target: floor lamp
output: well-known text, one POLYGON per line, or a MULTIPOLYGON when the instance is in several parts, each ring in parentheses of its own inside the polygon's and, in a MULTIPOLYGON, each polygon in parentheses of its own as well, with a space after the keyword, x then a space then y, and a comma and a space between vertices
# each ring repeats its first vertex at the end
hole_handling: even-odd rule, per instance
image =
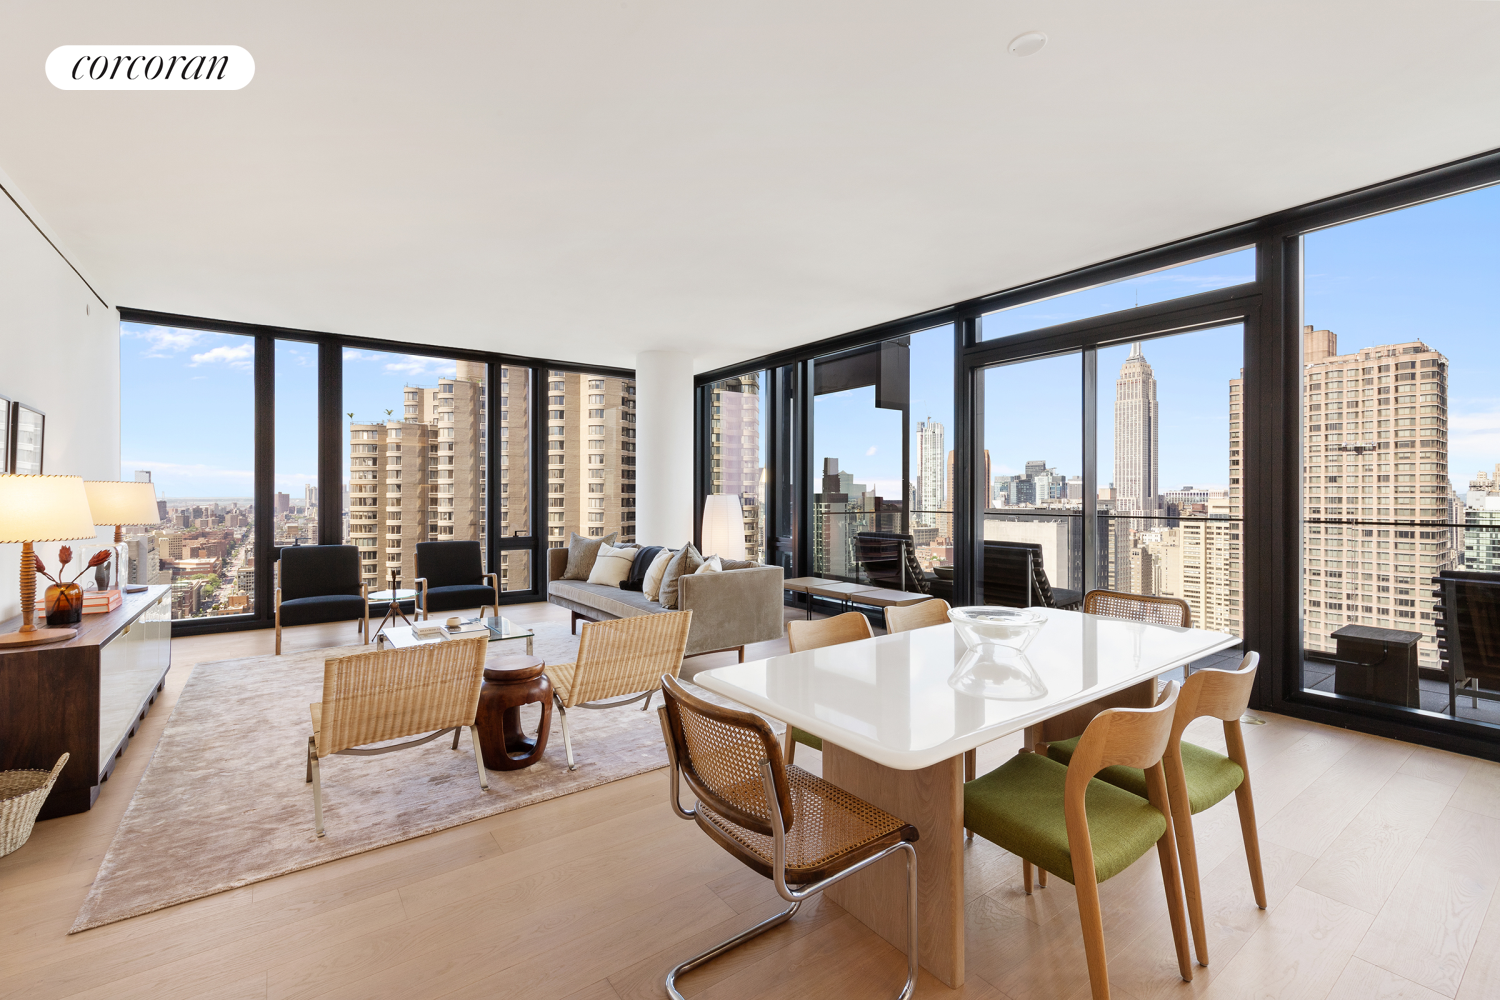
POLYGON ((721 559, 744 560, 746 556, 745 531, 743 513, 739 495, 734 494, 715 494, 706 496, 701 527, 702 552, 704 556, 719 555, 721 559))
POLYGON ((0 649, 73 639, 78 632, 71 628, 39 628, 33 623, 36 585, 34 541, 65 541, 94 538, 95 528, 82 478, 77 476, 0 475, 0 542, 21 544, 20 575, 20 596, 22 624, 18 632, 0 634, 0 649))
POLYGON ((154 485, 148 482, 85 481, 85 486, 93 521, 98 525, 114 525, 114 546, 116 563, 115 580, 120 589, 125 590, 126 563, 120 561, 120 548, 123 541, 123 524, 157 525, 160 521, 154 485))

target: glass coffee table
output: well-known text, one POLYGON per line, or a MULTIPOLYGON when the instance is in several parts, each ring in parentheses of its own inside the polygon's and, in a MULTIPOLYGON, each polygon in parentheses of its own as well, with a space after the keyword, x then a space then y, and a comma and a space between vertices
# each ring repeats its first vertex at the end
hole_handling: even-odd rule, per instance
POLYGON ((486 617, 482 618, 462 618, 458 629, 450 629, 442 622, 434 620, 417 626, 388 627, 376 636, 377 648, 383 643, 395 648, 405 648, 429 642, 447 641, 485 634, 490 642, 500 642, 525 639, 527 655, 532 655, 534 632, 531 628, 515 624, 503 617, 486 617), (435 626, 441 631, 427 636, 418 634, 417 629, 429 625, 435 626))

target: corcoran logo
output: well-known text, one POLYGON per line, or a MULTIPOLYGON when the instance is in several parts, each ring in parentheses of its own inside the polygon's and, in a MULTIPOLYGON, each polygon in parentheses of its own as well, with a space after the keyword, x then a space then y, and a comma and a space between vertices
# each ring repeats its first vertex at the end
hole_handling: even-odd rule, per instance
POLYGON ((66 90, 237 90, 246 86, 254 76, 254 60, 245 48, 228 45, 195 46, 187 45, 124 46, 116 45, 65 45, 54 49, 45 61, 46 76, 55 87, 66 90))

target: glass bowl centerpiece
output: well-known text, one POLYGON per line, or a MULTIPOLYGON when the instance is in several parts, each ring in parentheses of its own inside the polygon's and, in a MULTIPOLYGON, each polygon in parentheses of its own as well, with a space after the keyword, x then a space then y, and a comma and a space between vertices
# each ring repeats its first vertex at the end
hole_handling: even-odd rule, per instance
POLYGON ((971 650, 982 651, 984 647, 1002 646, 1017 651, 1024 650, 1036 636, 1045 620, 1043 615, 1034 610, 993 606, 950 608, 948 615, 966 646, 971 650))

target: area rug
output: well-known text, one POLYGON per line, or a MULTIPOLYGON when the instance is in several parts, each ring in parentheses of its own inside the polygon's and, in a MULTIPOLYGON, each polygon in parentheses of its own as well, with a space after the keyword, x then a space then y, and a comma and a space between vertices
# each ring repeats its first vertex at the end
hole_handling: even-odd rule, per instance
MULTIPOLYGON (((306 744, 311 731, 308 704, 321 699, 324 658, 369 649, 353 646, 195 665, 70 933, 74 933, 441 830, 665 766, 667 761, 657 714, 632 708, 573 712, 569 717, 578 769, 569 773, 556 711, 544 759, 527 770, 489 773, 490 791, 479 788, 469 735, 465 732, 455 753, 446 737, 418 748, 376 757, 329 756, 321 762, 326 837, 315 837, 310 786, 305 783, 306 744)), ((577 642, 564 624, 537 624, 534 654, 554 664, 575 659, 577 642)), ((514 641, 492 644, 490 657, 524 651, 514 641)), ((533 732, 539 708, 522 717, 533 732)))

